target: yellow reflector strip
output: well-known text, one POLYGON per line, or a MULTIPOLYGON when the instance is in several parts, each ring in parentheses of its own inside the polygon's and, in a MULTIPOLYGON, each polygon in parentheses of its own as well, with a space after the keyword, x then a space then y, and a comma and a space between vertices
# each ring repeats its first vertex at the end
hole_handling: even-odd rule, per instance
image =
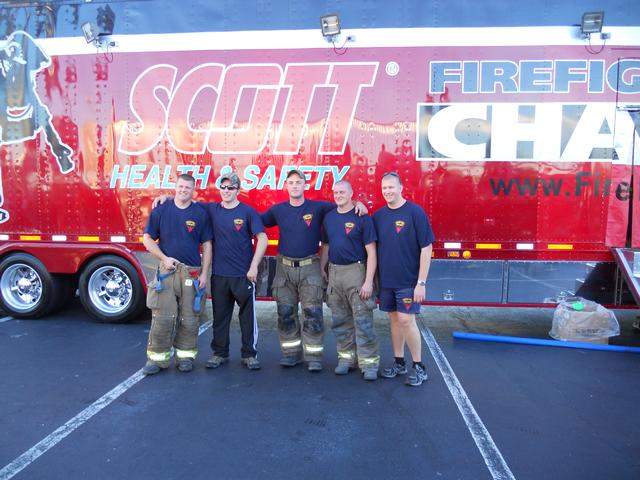
POLYGON ((78 236, 78 241, 83 242, 97 242, 100 240, 99 236, 78 236))
POLYGON ((41 235, 20 235, 20 240, 31 241, 40 241, 41 239, 41 235))
POLYGON ((322 352, 323 350, 323 346, 305 345, 304 344, 304 348, 306 352, 311 353, 315 353, 322 352))
POLYGON ((502 245, 498 243, 477 243, 475 246, 476 249, 501 249, 502 245))
POLYGON ((358 359, 358 362, 362 364, 378 364, 379 362, 379 358, 377 355, 376 357, 368 358, 358 359))
POLYGON ((188 358, 194 359, 197 355, 197 350, 186 350, 176 349, 176 354, 177 358, 181 359, 188 358))
POLYGON ((160 361, 166 361, 170 360, 171 356, 171 352, 170 351, 166 352, 155 352, 147 351, 147 358, 150 360, 159 362, 160 361))
POLYGON ((268 240, 268 245, 278 245, 278 240, 268 240))
POLYGON ((141 243, 143 242, 143 238, 144 237, 140 236, 138 241, 141 243))
POLYGON ((551 250, 572 250, 574 245, 570 244, 549 244, 548 243, 547 248, 551 250))

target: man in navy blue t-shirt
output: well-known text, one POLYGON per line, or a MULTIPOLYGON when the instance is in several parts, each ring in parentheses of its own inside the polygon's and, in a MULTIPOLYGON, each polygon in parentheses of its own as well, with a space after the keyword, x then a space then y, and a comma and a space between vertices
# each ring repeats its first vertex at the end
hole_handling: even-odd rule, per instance
POLYGON ((267 246, 267 238, 261 218, 254 208, 240 202, 237 197, 240 189, 240 178, 233 172, 220 176, 221 203, 210 203, 206 205, 212 221, 215 240, 212 279, 213 313, 213 338, 211 344, 213 355, 206 363, 206 368, 217 368, 229 360, 229 329, 235 302, 239 307, 239 319, 242 340, 241 363, 251 370, 260 369, 256 348, 258 328, 255 312, 255 284, 259 266, 267 246), (256 240, 255 254, 251 241, 255 236, 256 240))
POLYGON ((285 367, 292 367, 302 362, 303 356, 308 365, 308 371, 320 371, 323 350, 324 328, 322 309, 323 295, 323 279, 321 274, 318 254, 322 222, 326 213, 335 208, 331 202, 304 199, 305 177, 301 171, 294 169, 288 172, 286 179, 286 187, 289 194, 289 200, 272 206, 261 216, 265 227, 279 226, 279 239, 276 272, 272 285, 272 295, 277 303, 279 339, 283 356, 279 364, 285 367), (301 329, 298 317, 298 302, 301 302, 304 321, 301 329))
POLYGON ((404 358, 404 346, 406 341, 413 360, 413 367, 405 383, 411 386, 418 386, 428 377, 421 359, 421 336, 416 323, 416 314, 420 312, 420 304, 426 297, 426 282, 431 259, 432 245, 435 239, 428 217, 421 207, 402 198, 402 181, 396 172, 389 172, 383 175, 381 183, 383 196, 387 204, 376 212, 373 216, 378 238, 378 264, 380 284, 380 309, 389 313, 391 335, 395 360, 392 366, 381 373, 384 378, 393 378, 407 373, 404 358))
POLYGON ((147 354, 148 361, 142 372, 147 375, 152 375, 169 366, 172 348, 175 349, 178 369, 183 372, 191 371, 197 352, 198 320, 194 310, 194 301, 196 294, 194 284, 197 278, 201 287, 206 287, 209 276, 209 266, 211 262, 211 248, 212 231, 208 213, 202 206, 192 201, 196 181, 191 175, 183 174, 177 178, 175 198, 152 210, 143 237, 143 243, 148 251, 160 261, 155 279, 148 285, 147 306, 152 310, 152 324, 148 339, 147 354), (203 245, 203 255, 201 261, 199 245, 203 245))
POLYGON ((337 339, 338 364, 334 371, 338 375, 345 375, 357 364, 363 374, 365 380, 373 381, 377 379, 379 362, 378 345, 373 322, 373 311, 376 305, 373 296, 373 285, 377 262, 376 245, 376 234, 372 219, 368 215, 360 216, 356 215, 352 200, 353 192, 351 185, 348 181, 342 180, 335 183, 333 187, 334 198, 337 207, 325 215, 323 223, 323 239, 321 257, 321 268, 324 273, 328 263, 328 279, 327 302, 332 312, 332 327, 337 339))

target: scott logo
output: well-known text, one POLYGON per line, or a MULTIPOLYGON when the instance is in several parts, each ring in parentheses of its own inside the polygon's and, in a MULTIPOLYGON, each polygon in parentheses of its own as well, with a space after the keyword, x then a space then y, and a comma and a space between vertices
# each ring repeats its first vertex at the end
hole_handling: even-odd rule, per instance
MULTIPOLYGON (((44 134, 46 142, 62 173, 67 174, 74 169, 74 163, 71 159, 72 149, 62 142, 52 123, 52 116, 49 110, 41 101, 36 91, 36 74, 50 65, 52 61, 27 32, 17 31, 9 36, 0 50, 0 145, 20 143, 35 138, 41 130, 44 134)), ((0 223, 9 220, 9 212, 0 208, 0 223)), ((0 205, 3 205, 4 197, 0 180, 0 205)))
POLYGON ((274 154, 297 154, 309 125, 311 112, 317 113, 320 95, 324 95, 322 103, 330 106, 324 115, 323 132, 317 154, 343 154, 362 88, 373 86, 379 62, 353 62, 349 63, 328 63, 286 64, 283 70, 280 64, 234 64, 227 66, 216 63, 205 63, 197 66, 178 79, 178 67, 166 64, 153 65, 141 73, 135 81, 130 93, 130 109, 137 122, 126 124, 119 134, 118 150, 122 153, 132 155, 142 154, 154 148, 165 137, 176 151, 187 154, 214 153, 259 154, 271 139, 270 151, 274 154), (274 118, 277 105, 283 105, 278 118, 274 118))

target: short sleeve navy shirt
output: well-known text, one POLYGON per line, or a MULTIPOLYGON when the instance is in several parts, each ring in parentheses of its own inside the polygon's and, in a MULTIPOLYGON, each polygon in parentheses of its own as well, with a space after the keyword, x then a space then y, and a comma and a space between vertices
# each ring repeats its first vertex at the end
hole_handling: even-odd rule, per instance
POLYGON ((433 243, 435 239, 428 217, 421 207, 414 203, 408 201, 399 208, 395 209, 384 206, 375 213, 373 218, 378 238, 377 246, 379 275, 381 287, 397 289, 414 287, 418 281, 419 267, 421 249, 433 243))
POLYGON ((367 256, 365 245, 371 244, 377 240, 376 234, 372 219, 368 215, 358 216, 355 212, 355 208, 345 213, 341 213, 335 208, 325 215, 323 226, 323 242, 329 243, 329 261, 334 264, 341 265, 346 265, 365 260, 367 256))
POLYGON ((220 203, 208 203, 207 207, 213 226, 215 240, 214 245, 213 275, 229 277, 244 277, 248 272, 254 253, 252 238, 265 230, 260 216, 254 208, 242 203, 231 209, 224 208, 220 203))
POLYGON ((188 266, 201 266, 200 244, 213 239, 212 228, 208 213, 200 204, 192 203, 186 208, 182 209, 177 207, 172 199, 153 209, 150 216, 144 232, 156 241, 159 237, 159 247, 165 255, 171 257, 188 266))
POLYGON ((319 245, 321 238, 321 228, 324 216, 336 206, 327 201, 305 200, 301 206, 293 207, 288 201, 279 203, 268 209, 262 216, 263 223, 267 227, 279 226, 279 237, 278 252, 283 255, 294 258, 304 258, 318 253, 319 245))

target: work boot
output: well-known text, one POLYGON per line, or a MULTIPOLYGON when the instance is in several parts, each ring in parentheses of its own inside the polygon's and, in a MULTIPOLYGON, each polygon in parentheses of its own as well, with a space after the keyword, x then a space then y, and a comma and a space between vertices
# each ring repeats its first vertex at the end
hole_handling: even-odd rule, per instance
POLYGON ((399 375, 404 375, 408 372, 405 364, 399 364, 394 361, 391 367, 384 369, 381 375, 384 378, 394 378, 399 375))
POLYGON ((226 363, 229 361, 229 358, 220 356, 214 354, 211 358, 206 361, 205 366, 207 368, 212 369, 217 368, 226 363))
POLYGON ((154 362, 150 360, 146 362, 146 363, 141 372, 145 375, 153 375, 159 373, 161 369, 159 365, 158 365, 154 362))
POLYGON ((409 386, 420 386, 423 382, 427 380, 428 378, 427 374, 424 368, 417 364, 411 371, 409 375, 408 375, 406 379, 405 384, 409 386))
POLYGON ((338 364, 334 370, 335 375, 347 375, 349 371, 353 368, 353 366, 350 361, 343 359, 339 359, 338 364))
POLYGON ((293 367, 303 362, 300 354, 295 354, 293 355, 286 355, 281 358, 280 362, 279 362, 282 367, 293 367))
POLYGON ((378 376, 378 369, 374 367, 369 367, 363 370, 363 376, 364 380, 369 381, 376 381, 378 376))
POLYGON ((320 361, 309 361, 308 364, 308 371, 313 372, 320 372, 322 369, 322 365, 320 361))
POLYGON ((180 372, 189 372, 193 370, 193 360, 189 358, 183 358, 185 359, 180 359, 178 362, 177 367, 180 372))
POLYGON ((247 357, 241 359, 241 363, 246 366, 249 370, 258 370, 262 367, 256 357, 247 357))

